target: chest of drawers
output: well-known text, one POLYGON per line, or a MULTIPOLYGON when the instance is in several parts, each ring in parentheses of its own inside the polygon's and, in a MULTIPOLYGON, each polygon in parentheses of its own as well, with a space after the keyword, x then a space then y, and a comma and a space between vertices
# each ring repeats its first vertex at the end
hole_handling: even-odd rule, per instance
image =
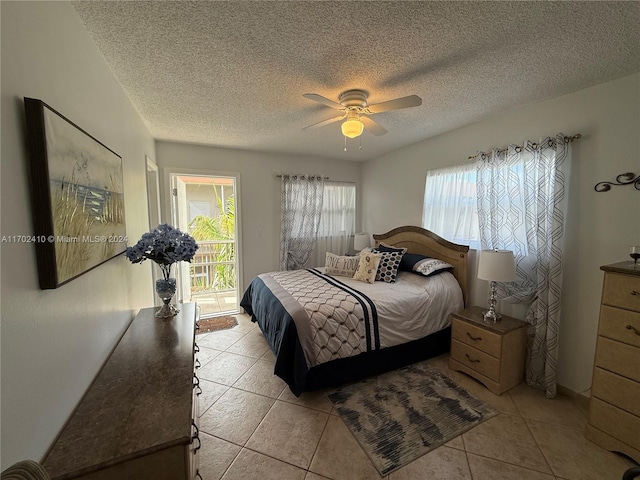
POLYGON ((510 389, 522 381, 526 348, 525 342, 526 328, 526 323, 517 319, 503 315, 501 321, 494 323, 488 323, 483 320, 483 313, 487 309, 475 306, 466 309, 452 315, 452 339, 450 359, 450 369, 468 374, 482 383, 492 392, 498 395, 510 389))
POLYGON ((640 462, 640 265, 634 269, 632 261, 600 267, 605 272, 602 296, 588 422, 585 434, 588 439, 609 450, 621 452, 640 462))

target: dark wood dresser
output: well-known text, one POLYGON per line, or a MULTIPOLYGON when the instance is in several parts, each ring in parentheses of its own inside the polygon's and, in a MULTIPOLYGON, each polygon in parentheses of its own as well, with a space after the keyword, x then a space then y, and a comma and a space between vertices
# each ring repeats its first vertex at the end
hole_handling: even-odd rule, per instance
POLYGON ((155 308, 142 309, 134 319, 96 377, 42 462, 52 479, 117 480, 141 479, 168 480, 199 479, 197 455, 200 444, 197 425, 197 395, 199 391, 194 358, 197 309, 195 304, 181 304, 180 313, 173 318, 159 319, 154 317, 155 308))
POLYGON ((605 272, 601 303, 599 324, 586 437, 590 440, 606 449, 623 453, 633 458, 636 462, 640 461, 640 263, 635 269, 632 262, 623 262, 600 267, 605 272))

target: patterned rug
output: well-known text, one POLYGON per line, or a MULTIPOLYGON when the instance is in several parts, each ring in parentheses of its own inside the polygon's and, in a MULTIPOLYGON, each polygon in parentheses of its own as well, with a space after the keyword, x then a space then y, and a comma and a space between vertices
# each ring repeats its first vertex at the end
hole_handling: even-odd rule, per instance
POLYGON ((198 321, 199 328, 196 333, 200 334, 220 330, 232 328, 238 324, 237 319, 233 316, 227 315, 222 316, 214 317, 206 319, 202 319, 198 321))
POLYGON ((388 474, 449 441, 482 422, 498 414, 497 410, 470 395, 467 391, 442 374, 427 366, 419 363, 356 383, 341 387, 328 394, 329 399, 382 476, 388 474))

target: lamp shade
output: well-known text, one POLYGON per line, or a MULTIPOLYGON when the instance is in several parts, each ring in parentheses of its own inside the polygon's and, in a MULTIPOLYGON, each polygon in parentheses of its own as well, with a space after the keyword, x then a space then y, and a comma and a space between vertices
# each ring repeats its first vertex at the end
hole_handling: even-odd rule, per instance
POLYGON ((355 138, 359 136, 363 133, 364 127, 363 123, 359 119, 355 118, 349 118, 342 124, 341 129, 344 136, 351 138, 355 138))
POLYGON ((507 282, 516 280, 515 259, 512 251, 504 250, 481 250, 479 254, 478 270, 477 275, 479 279, 500 282, 507 282))
POLYGON ((354 237, 354 249, 359 251, 363 249, 371 246, 371 234, 364 232, 362 233, 356 233, 354 237))

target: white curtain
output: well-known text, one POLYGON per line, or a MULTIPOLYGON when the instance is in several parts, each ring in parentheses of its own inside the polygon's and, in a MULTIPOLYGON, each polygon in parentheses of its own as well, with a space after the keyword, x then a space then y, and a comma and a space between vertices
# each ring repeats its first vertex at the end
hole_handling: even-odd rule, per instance
POLYGON ((568 174, 570 166, 570 144, 562 134, 536 142, 529 141, 523 146, 513 146, 476 157, 478 212, 481 248, 513 250, 516 260, 517 281, 498 285, 498 296, 502 301, 530 304, 526 319, 529 324, 526 374, 527 384, 545 390, 547 397, 552 398, 556 393, 556 376, 562 281, 562 259, 565 217, 568 194, 568 174))
POLYGON ((280 270, 292 270, 303 268, 309 259, 313 250, 317 235, 323 205, 324 179, 320 176, 294 175, 281 175, 281 230, 280 253, 280 270))
POLYGON ((355 184, 342 182, 325 182, 324 187, 323 206, 313 258, 314 266, 324 266, 327 252, 343 255, 352 249, 352 239, 355 233, 356 199, 356 191, 355 184))
POLYGON ((476 166, 472 163, 462 165, 443 168, 427 172, 423 208, 423 227, 454 243, 465 244, 478 249, 479 244, 476 184, 476 166))

